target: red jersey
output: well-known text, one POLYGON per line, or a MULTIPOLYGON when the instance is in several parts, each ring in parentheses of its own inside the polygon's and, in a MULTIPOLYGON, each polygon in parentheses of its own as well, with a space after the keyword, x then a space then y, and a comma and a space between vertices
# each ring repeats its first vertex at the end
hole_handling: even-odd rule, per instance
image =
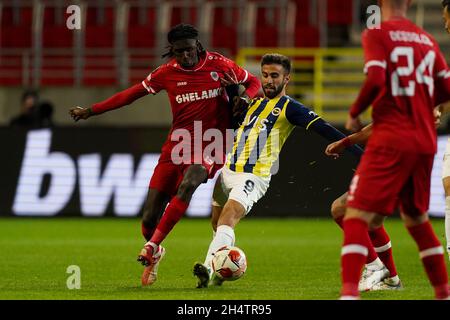
POLYGON ((225 130, 231 126, 230 108, 225 90, 221 85, 219 78, 223 78, 225 73, 235 74, 238 81, 248 86, 250 78, 253 82, 252 92, 247 91, 247 95, 255 95, 259 89, 260 84, 258 79, 229 59, 215 52, 207 52, 201 58, 196 67, 192 69, 185 69, 174 59, 154 70, 142 83, 149 93, 154 94, 164 89, 167 93, 170 101, 173 117, 172 128, 165 145, 170 144, 170 134, 177 129, 187 129, 193 137, 194 127, 194 121, 201 121, 202 131, 214 128, 221 130, 225 138, 225 130))
MULTIPOLYGON (((202 132, 212 128, 220 129, 225 139, 225 130, 231 126, 231 111, 225 89, 221 85, 220 78, 224 78, 224 73, 235 74, 238 81, 246 87, 246 93, 250 98, 254 97, 261 87, 260 81, 253 75, 222 55, 212 52, 206 52, 200 58, 199 63, 192 69, 184 69, 173 59, 153 71, 141 82, 103 101, 92 106, 92 110, 96 114, 122 107, 149 93, 155 94, 162 90, 166 91, 170 101, 173 117, 171 130, 162 151, 169 151, 178 141, 171 141, 171 133, 177 129, 183 129, 191 134, 191 142, 194 142, 194 121, 201 121, 202 132)), ((211 143, 207 140, 202 146, 211 143)))
MULTIPOLYGON (((382 68, 385 76, 385 83, 381 91, 377 91, 375 100, 366 102, 373 104, 373 132, 369 141, 369 145, 376 145, 389 146, 400 150, 421 153, 436 153, 436 131, 434 122, 433 109, 437 102, 436 91, 450 99, 450 82, 447 64, 434 38, 407 19, 400 18, 382 22, 380 29, 367 30, 363 33, 362 42, 364 50, 365 62, 364 72, 368 72, 370 68, 382 68)), ((352 116, 356 116, 369 106, 362 105, 357 101, 350 112, 352 116)))

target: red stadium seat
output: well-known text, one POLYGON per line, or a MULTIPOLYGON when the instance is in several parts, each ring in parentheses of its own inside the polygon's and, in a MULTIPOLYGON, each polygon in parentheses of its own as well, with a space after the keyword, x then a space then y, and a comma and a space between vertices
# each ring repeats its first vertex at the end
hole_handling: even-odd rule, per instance
POLYGON ((338 1, 332 0, 327 0, 327 20, 329 25, 351 25, 353 16, 353 5, 352 0, 342 0, 338 1))
POLYGON ((1 14, 2 12, 1 22, 0 47, 5 48, 30 48, 32 45, 31 34, 32 36, 33 14, 33 8, 30 6, 20 7, 6 6, 2 8, 1 14))
POLYGON ((67 28, 66 23, 68 16, 64 7, 51 7, 49 6, 44 8, 43 32, 42 37, 43 49, 41 79, 41 84, 46 85, 74 85, 74 60, 73 51, 74 31, 67 28))
POLYGON ((255 29, 255 36, 254 45, 257 47, 276 47, 278 44, 279 35, 278 32, 278 27, 280 16, 280 11, 272 8, 262 7, 257 8, 257 13, 255 29), (269 15, 274 15, 270 18, 269 15))
POLYGON ((116 17, 115 8, 111 5, 105 6, 94 5, 87 8, 86 27, 85 41, 86 53, 84 59, 83 84, 88 85, 115 85, 117 82, 116 62, 114 56, 115 34, 115 29, 116 17))
POLYGON ((155 51, 157 46, 157 24, 158 18, 157 13, 158 7, 156 6, 143 7, 135 5, 129 7, 127 42, 128 42, 129 64, 129 78, 128 76, 129 83, 136 83, 141 81, 146 77, 153 67, 153 62, 156 57, 155 51))
POLYGON ((151 48, 155 47, 156 43, 156 24, 157 8, 153 7, 144 8, 138 7, 130 7, 128 19, 128 31, 127 35, 128 41, 128 47, 133 48, 151 48), (142 10, 145 10, 145 14, 142 16, 142 10))
POLYGON ((115 14, 115 8, 110 6, 92 6, 87 9, 86 25, 86 29, 85 46, 89 48, 101 48, 112 48, 114 45, 115 23, 116 19, 115 14))
POLYGON ((238 7, 233 8, 213 7, 213 23, 211 29, 211 45, 215 50, 219 51, 224 54, 228 54, 235 55, 238 49, 238 41, 239 35, 238 31, 239 11, 238 7), (230 10, 227 13, 226 10, 230 10))
POLYGON ((198 15, 197 8, 195 4, 191 6, 187 7, 173 6, 170 15, 170 25, 171 27, 181 23, 187 23, 191 24, 196 25, 198 21, 198 15))
POLYGON ((297 27, 295 30, 294 42, 296 47, 319 47, 320 43, 320 36, 319 31, 316 27, 312 26, 305 26, 303 27, 297 27))
MULTIPOLYGON (((1 7, 0 28, 0 83, 3 85, 22 85, 24 80, 23 77, 25 73, 24 69, 27 65, 27 52, 32 46, 33 7, 31 5, 25 6, 19 6, 5 5, 1 7)), ((30 64, 28 59, 28 72, 30 64)))
POLYGON ((310 7, 311 3, 309 2, 312 0, 295 0, 296 8, 296 12, 295 25, 296 27, 301 26, 307 26, 311 24, 310 17, 310 12, 311 8, 310 7))

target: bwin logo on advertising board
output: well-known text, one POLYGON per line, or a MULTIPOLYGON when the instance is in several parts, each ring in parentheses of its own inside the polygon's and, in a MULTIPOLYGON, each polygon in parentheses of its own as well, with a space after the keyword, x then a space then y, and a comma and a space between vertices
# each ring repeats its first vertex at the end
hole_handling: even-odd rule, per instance
MULTIPOLYGON (((78 184, 80 211, 83 216, 103 216, 108 208, 109 203, 113 200, 113 215, 126 217, 139 215, 147 194, 149 181, 158 162, 160 154, 156 153, 143 154, 136 165, 132 154, 119 153, 110 155, 102 165, 102 154, 98 153, 83 154, 73 157, 62 151, 51 151, 52 130, 47 129, 28 131, 25 148, 12 209, 14 214, 20 216, 54 216, 61 212, 68 204, 74 196, 78 184), (48 188, 44 187, 48 181, 48 188)), ((214 181, 210 180, 207 184, 202 185, 192 199, 191 204, 188 210, 188 215, 209 216, 211 206, 210 199, 212 192, 214 181)))
POLYGON ((17 215, 32 215, 51 216, 55 215, 65 207, 73 195, 75 189, 78 172, 80 195, 80 205, 82 214, 88 216, 100 216, 104 214, 111 199, 114 195, 114 211, 119 216, 132 216, 137 215, 146 196, 149 177, 149 170, 158 158, 158 155, 147 154, 142 157, 135 173, 132 154, 112 154, 102 174, 101 173, 101 154, 88 154, 79 156, 78 161, 74 161, 69 155, 62 152, 50 151, 52 132, 48 130, 36 130, 28 133, 25 151, 13 206, 13 212, 17 215), (48 191, 42 196, 41 191, 46 174, 50 176, 48 191))

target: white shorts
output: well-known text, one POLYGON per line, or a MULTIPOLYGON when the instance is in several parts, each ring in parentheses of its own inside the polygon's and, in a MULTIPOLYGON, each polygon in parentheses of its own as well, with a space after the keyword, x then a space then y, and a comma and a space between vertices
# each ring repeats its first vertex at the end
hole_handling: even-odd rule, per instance
POLYGON ((255 203, 264 196, 269 186, 271 177, 260 177, 251 173, 235 172, 224 166, 215 184, 213 195, 213 206, 223 207, 229 198, 240 203, 246 210, 245 214, 247 214, 255 203))
POLYGON ((447 178, 445 177, 450 177, 450 137, 447 141, 446 148, 444 154, 444 156, 442 168, 442 179, 447 178))

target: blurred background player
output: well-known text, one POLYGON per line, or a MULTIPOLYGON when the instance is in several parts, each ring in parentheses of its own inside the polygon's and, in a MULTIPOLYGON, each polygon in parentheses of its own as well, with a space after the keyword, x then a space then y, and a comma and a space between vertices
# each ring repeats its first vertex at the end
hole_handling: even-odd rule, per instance
MULTIPOLYGON (((335 141, 346 136, 326 122, 305 106, 286 95, 286 87, 290 79, 291 63, 288 57, 278 54, 267 54, 262 57, 261 64, 261 80, 265 97, 253 100, 248 109, 244 122, 240 127, 231 153, 227 155, 227 161, 216 183, 213 195, 212 223, 215 235, 210 244, 204 263, 195 263, 193 274, 198 277, 198 288, 207 287, 211 278, 213 284, 220 284, 221 280, 213 277, 211 262, 216 251, 223 246, 233 246, 235 242, 235 236, 234 229, 237 224, 251 209, 256 202, 263 197, 268 189, 275 162, 284 143, 296 126, 314 130, 328 140, 335 141)), ((359 155, 363 152, 359 147, 349 147, 350 151, 359 155)))
MULTIPOLYGON (((442 180, 444 188, 445 194, 445 229, 447 249, 448 258, 450 259, 450 137, 447 141, 443 162, 442 180)), ((450 0, 445 0, 442 2, 443 6, 443 18, 446 31, 450 34, 450 0)), ((439 107, 439 111, 442 113, 446 113, 450 112, 450 101, 445 102, 447 103, 442 103, 439 107)))
POLYGON ((420 256, 437 299, 449 299, 448 277, 443 254, 443 249, 430 224, 427 212, 429 203, 431 170, 436 149, 436 132, 434 124, 433 108, 436 104, 435 90, 440 90, 448 99, 450 95, 449 79, 444 78, 448 68, 444 58, 433 38, 406 18, 406 13, 411 1, 407 0, 381 0, 382 22, 379 29, 366 30, 363 35, 363 46, 365 54, 365 69, 367 76, 359 95, 352 107, 346 125, 347 130, 357 131, 361 129, 360 114, 373 103, 373 127, 371 137, 350 185, 347 208, 344 220, 344 241, 341 254, 342 272, 342 284, 341 299, 359 299, 358 283, 370 243, 368 228, 381 226, 385 217, 390 215, 399 202, 402 216, 406 227, 418 246, 420 256))
POLYGON ((442 5, 443 3, 443 14, 444 26, 447 32, 450 33, 450 0, 443 0, 442 5))
POLYGON ((142 223, 142 233, 147 241, 138 258, 145 267, 142 277, 142 285, 151 285, 156 279, 159 262, 166 251, 160 244, 184 214, 195 191, 199 185, 214 177, 215 173, 223 166, 224 154, 216 154, 215 159, 204 158, 203 151, 207 143, 202 141, 201 150, 196 150, 193 139, 187 142, 186 150, 191 150, 191 154, 175 155, 172 151, 179 142, 172 137, 179 130, 189 131, 191 137, 194 137, 194 121, 201 123, 201 138, 207 129, 219 129, 225 138, 225 130, 231 126, 231 119, 228 100, 223 87, 229 84, 233 77, 246 87, 243 98, 252 98, 260 88, 260 81, 251 74, 220 54, 206 51, 199 42, 197 29, 190 25, 182 24, 172 27, 167 36, 170 50, 162 57, 168 57, 169 61, 154 70, 141 82, 119 93, 104 101, 87 108, 78 107, 71 109, 70 113, 75 121, 125 106, 150 93, 155 94, 165 89, 169 97, 173 115, 172 127, 162 148, 162 152, 150 182, 148 195, 144 207, 142 223), (177 165, 174 160, 185 159, 186 155, 190 159, 177 165))
MULTIPOLYGON (((401 289, 402 285, 397 272, 392 253, 392 247, 390 238, 383 225, 379 227, 369 230, 369 236, 371 240, 368 247, 368 252, 364 269, 358 287, 359 291, 394 290, 401 289)), ((372 124, 369 124, 360 131, 330 144, 326 147, 325 154, 332 157, 337 158, 342 154, 347 147, 357 144, 362 145, 366 144, 372 132, 372 124)), ((332 203, 331 210, 332 217, 339 227, 343 228, 343 221, 347 204, 348 192, 346 192, 332 203)))
MULTIPOLYGON (((393 290, 403 288, 398 276, 395 265, 393 260, 391 240, 384 227, 382 226, 373 230, 369 230, 369 235, 373 246, 368 246, 368 253, 365 267, 359 283, 359 291, 393 290)), ((355 145, 366 145, 372 132, 372 124, 367 124, 362 130, 352 134, 338 141, 331 143, 326 147, 325 154, 336 159, 341 155, 348 146, 355 145)), ((332 202, 331 211, 332 217, 339 226, 343 229, 343 219, 345 214, 348 195, 348 191, 332 202)), ((440 123, 441 112, 438 107, 434 109, 435 122, 436 128, 440 123)))

